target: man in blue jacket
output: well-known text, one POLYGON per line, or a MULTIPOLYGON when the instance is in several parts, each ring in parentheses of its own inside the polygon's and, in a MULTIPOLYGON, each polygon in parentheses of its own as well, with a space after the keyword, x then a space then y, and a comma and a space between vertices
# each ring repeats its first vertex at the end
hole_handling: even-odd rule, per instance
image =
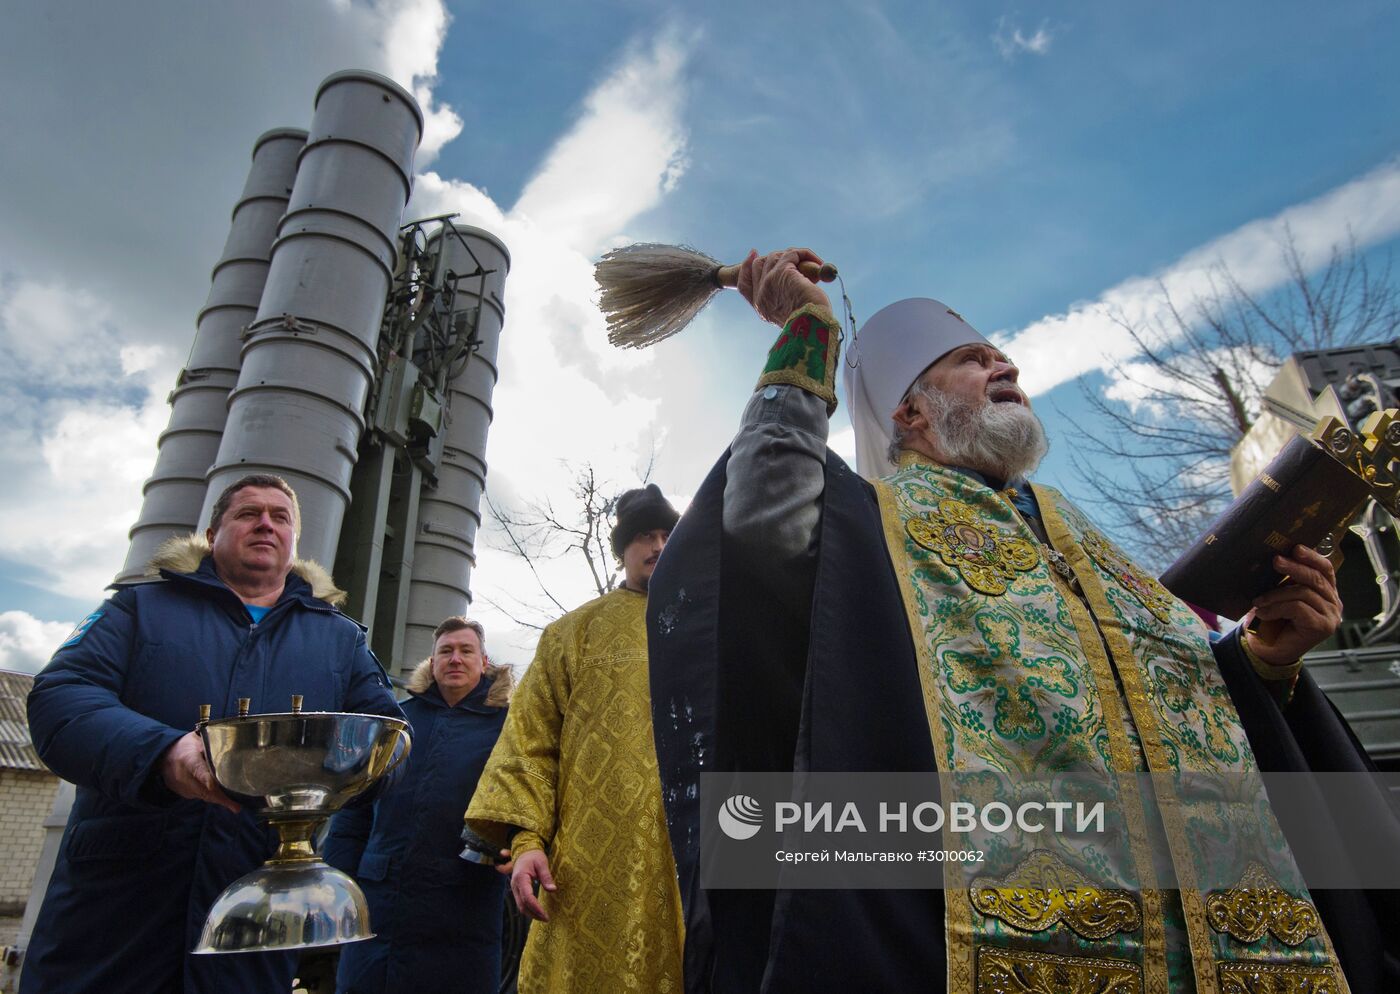
POLYGON ((507 877, 493 868, 461 859, 463 814, 504 724, 513 681, 510 668, 489 663, 481 623, 452 616, 435 628, 433 654, 415 669, 408 682, 410 697, 402 706, 412 726, 414 746, 401 781, 374 804, 338 812, 324 848, 327 862, 356 876, 366 896, 376 937, 342 949, 337 984, 339 994, 495 994, 500 984, 502 919, 507 877))
POLYGON ((318 564, 293 560, 300 515, 295 493, 279 476, 257 475, 240 479, 218 496, 204 540, 193 535, 168 541, 150 565, 161 581, 123 586, 76 628, 36 679, 29 700, 29 722, 36 747, 49 768, 79 788, 24 966, 21 993, 287 992, 297 963, 293 953, 252 953, 215 957, 190 955, 210 905, 224 886, 258 866, 273 850, 270 833, 217 788, 194 728, 200 704, 210 704, 215 719, 235 713, 239 697, 251 698, 254 711, 286 711, 294 694, 304 695, 304 709, 402 715, 361 628, 334 607, 343 596, 318 564))

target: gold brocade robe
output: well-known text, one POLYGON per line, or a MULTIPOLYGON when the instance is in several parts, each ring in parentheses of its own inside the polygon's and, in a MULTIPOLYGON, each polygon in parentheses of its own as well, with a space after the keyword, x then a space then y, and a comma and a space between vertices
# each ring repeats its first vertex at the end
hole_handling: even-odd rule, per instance
POLYGON ((661 994, 682 991, 682 917, 676 874, 665 822, 651 721, 644 594, 619 588, 565 615, 543 631, 534 659, 514 695, 504 730, 485 768, 466 815, 469 826, 489 840, 503 843, 511 826, 520 829, 511 842, 512 854, 544 848, 558 890, 538 894, 551 921, 532 923, 520 970, 519 994, 609 994, 626 991, 661 994))
MULTIPOLYGON (((1193 989, 1199 994, 1343 994, 1347 990, 1328 937, 1304 887, 1277 882, 1298 877, 1286 844, 1257 782, 1252 752, 1198 618, 1098 532, 1080 512, 1051 488, 1034 487, 1049 545, 1045 547, 1003 493, 906 451, 898 472, 875 485, 889 552, 903 592, 939 769, 957 776, 957 796, 975 797, 980 772, 1009 783, 1073 772, 1123 784, 1108 794, 1112 833, 1081 842, 1066 833, 1041 838, 1032 851, 1006 852, 1001 868, 947 866, 948 990, 957 994, 1168 994, 1193 989), (1150 825, 1130 779, 1113 778, 1145 768, 1155 775, 1162 829, 1181 890, 1105 888, 1096 881, 1095 860, 1110 860, 1139 880, 1149 864, 1150 825), (1199 786, 1236 783, 1246 793, 1225 803, 1199 786), (1195 879, 1219 880, 1223 872, 1232 886, 1190 886, 1195 879), (1247 861, 1245 852, 1259 854, 1273 865, 1247 861)), ((968 848, 969 839, 949 837, 949 848, 968 848)))

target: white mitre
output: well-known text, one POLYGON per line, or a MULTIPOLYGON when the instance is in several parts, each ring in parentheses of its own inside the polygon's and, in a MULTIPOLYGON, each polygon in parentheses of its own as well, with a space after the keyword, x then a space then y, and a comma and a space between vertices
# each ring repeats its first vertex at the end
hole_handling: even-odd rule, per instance
POLYGON ((849 349, 844 366, 844 391, 855 436, 858 473, 871 481, 889 474, 893 467, 886 454, 893 435, 892 415, 923 371, 953 349, 968 344, 988 342, 958 314, 941 301, 925 298, 909 298, 886 306, 865 322, 849 349))

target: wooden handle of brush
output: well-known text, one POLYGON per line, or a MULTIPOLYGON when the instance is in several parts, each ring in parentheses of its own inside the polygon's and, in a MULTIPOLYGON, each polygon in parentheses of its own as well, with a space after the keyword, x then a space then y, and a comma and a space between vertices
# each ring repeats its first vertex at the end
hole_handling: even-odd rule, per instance
MULTIPOLYGON (((813 279, 828 283, 835 280, 838 272, 836 267, 829 263, 818 264, 808 261, 797 263, 798 270, 809 279, 813 279)), ((733 288, 737 286, 738 273, 740 266, 736 265, 721 266, 715 273, 715 281, 720 287, 733 288)))

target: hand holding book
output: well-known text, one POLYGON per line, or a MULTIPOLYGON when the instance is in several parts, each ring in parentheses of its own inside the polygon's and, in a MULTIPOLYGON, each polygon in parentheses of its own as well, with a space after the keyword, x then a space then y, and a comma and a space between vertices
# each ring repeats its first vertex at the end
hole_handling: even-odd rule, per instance
POLYGON ((1243 621, 1249 653, 1268 666, 1286 669, 1334 632, 1342 619, 1342 604, 1337 588, 1335 571, 1332 561, 1313 549, 1299 544, 1290 555, 1276 555, 1273 560, 1274 568, 1285 577, 1282 584, 1260 595, 1243 621))
MULTIPOLYGON (((1370 415, 1359 434, 1335 418, 1324 418, 1309 437, 1294 437, 1197 541, 1161 576, 1162 585, 1184 600, 1228 618, 1241 618, 1267 595, 1267 605, 1296 604, 1299 610, 1328 613, 1327 596, 1311 582, 1280 585, 1280 575, 1314 578, 1321 569, 1311 556, 1300 559, 1299 546, 1333 556, 1348 524, 1370 497, 1393 512, 1400 515, 1400 474, 1396 473, 1400 450, 1400 423, 1394 410, 1370 415)), ((1296 641, 1289 636, 1277 647, 1268 625, 1250 646, 1271 655, 1296 641)), ((1260 621, 1270 620, 1261 608, 1260 621)))

